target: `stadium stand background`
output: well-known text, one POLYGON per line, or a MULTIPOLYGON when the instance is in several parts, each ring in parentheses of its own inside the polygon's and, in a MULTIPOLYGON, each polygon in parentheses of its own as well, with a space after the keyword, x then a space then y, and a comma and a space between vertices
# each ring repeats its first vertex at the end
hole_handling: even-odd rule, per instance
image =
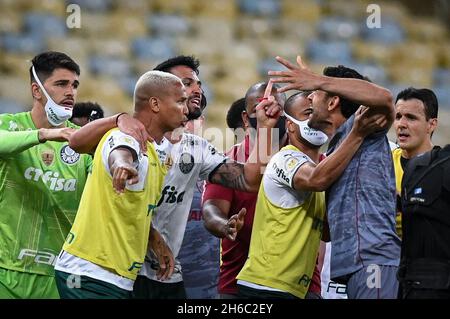
MULTIPOLYGON (((295 61, 295 55, 300 54, 313 70, 320 72, 325 65, 340 64, 354 67, 377 83, 391 89, 394 95, 407 86, 430 87, 437 93, 440 105, 439 128, 434 136, 434 142, 441 145, 450 143, 450 18, 449 0, 418 1, 316 0, 136 0, 129 1, 111 0, 42 0, 38 1, 20 0, 0 0, 0 112, 16 112, 30 109, 31 102, 28 75, 29 61, 35 54, 45 50, 65 51, 80 64, 82 72, 78 101, 94 100, 104 107, 107 115, 129 110, 132 104, 132 92, 138 75, 150 69, 163 60, 177 54, 195 54, 201 61, 201 76, 208 100, 207 123, 209 127, 225 128, 225 114, 231 102, 242 96, 250 85, 265 78, 269 69, 281 69, 274 59, 277 54, 295 61), (370 29, 366 26, 367 6, 374 1, 381 9, 381 29, 370 29), (81 7, 81 28, 68 29, 65 21, 71 14, 65 11, 71 2, 81 7)), ((222 144, 212 140, 220 149, 222 144)))

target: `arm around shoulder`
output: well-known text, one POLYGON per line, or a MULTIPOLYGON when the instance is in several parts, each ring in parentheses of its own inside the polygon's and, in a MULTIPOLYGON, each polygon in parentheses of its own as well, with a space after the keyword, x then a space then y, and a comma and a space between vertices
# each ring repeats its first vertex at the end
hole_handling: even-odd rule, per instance
POLYGON ((69 141, 69 146, 74 150, 79 153, 94 153, 95 150, 103 135, 116 126, 116 119, 117 115, 105 118, 96 120, 89 123, 84 126, 71 135, 69 141))

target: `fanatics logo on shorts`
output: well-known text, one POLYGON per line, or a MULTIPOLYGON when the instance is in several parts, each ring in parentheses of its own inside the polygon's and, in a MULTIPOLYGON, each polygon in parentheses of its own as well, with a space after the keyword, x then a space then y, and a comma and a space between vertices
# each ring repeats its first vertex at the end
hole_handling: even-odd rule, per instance
POLYGON ((80 154, 75 152, 74 150, 69 147, 69 145, 66 145, 61 149, 60 154, 62 161, 66 163, 67 164, 72 164, 76 163, 79 159, 80 158, 80 154))
POLYGON ((194 166, 194 159, 192 155, 188 153, 183 153, 182 155, 181 153, 179 167, 182 173, 187 174, 192 171, 192 170, 194 166))
POLYGON ((53 163, 54 159, 54 151, 50 149, 49 149, 42 151, 41 156, 42 160, 46 166, 50 166, 53 163))

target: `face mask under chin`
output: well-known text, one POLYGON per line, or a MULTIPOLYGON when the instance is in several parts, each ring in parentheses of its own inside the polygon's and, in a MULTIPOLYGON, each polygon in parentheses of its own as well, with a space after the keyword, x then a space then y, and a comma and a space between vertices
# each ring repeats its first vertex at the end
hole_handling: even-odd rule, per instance
POLYGON ((67 107, 62 106, 57 104, 50 96, 46 91, 38 77, 33 66, 32 69, 33 75, 40 88, 46 97, 47 101, 44 108, 45 108, 46 115, 49 122, 53 127, 59 126, 72 117, 73 108, 67 107))
POLYGON ((307 123, 308 123, 309 119, 302 121, 298 120, 287 114, 286 115, 287 118, 294 123, 299 127, 299 131, 302 138, 314 146, 318 146, 319 147, 326 143, 328 139, 328 137, 324 132, 310 128, 307 123))

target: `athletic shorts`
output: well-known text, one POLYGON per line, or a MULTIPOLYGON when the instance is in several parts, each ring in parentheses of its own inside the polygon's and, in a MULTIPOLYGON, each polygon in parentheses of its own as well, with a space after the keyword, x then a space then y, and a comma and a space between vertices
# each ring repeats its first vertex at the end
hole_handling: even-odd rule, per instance
POLYGON ((398 293, 399 283, 396 276, 398 267, 394 266, 387 266, 383 265, 379 266, 375 265, 370 265, 352 274, 347 283, 347 294, 349 299, 397 299, 398 293))
POLYGON ((75 275, 60 271, 55 271, 56 282, 61 299, 131 299, 131 291, 125 290, 107 282, 85 276, 75 275))
POLYGON ((136 299, 186 299, 186 293, 183 281, 175 283, 163 283, 155 280, 151 280, 144 276, 138 275, 133 288, 133 298, 136 299))

